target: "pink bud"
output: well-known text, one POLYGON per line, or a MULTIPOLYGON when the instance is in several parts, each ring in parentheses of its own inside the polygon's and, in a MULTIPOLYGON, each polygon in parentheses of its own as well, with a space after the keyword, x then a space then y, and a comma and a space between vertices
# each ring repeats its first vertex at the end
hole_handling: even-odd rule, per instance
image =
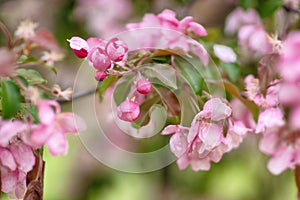
POLYGON ((97 71, 95 74, 95 76, 94 76, 97 81, 102 81, 106 78, 108 74, 104 71, 105 72, 101 71, 97 71))
POLYGON ((100 71, 104 71, 109 67, 111 66, 111 62, 108 56, 104 50, 100 48, 94 48, 89 52, 88 59, 92 64, 94 68, 98 69, 100 71))
POLYGON ((126 100, 119 105, 117 109, 117 114, 120 119, 125 121, 132 122, 136 120, 140 115, 140 111, 139 104, 138 104, 135 102, 130 100, 126 100))
POLYGON ((128 50, 128 46, 122 41, 116 38, 112 38, 107 44, 105 49, 109 57, 112 61, 117 62, 122 61, 125 55, 128 50))
POLYGON ((144 94, 148 94, 151 90, 151 84, 147 79, 143 78, 139 80, 138 81, 136 85, 136 89, 139 93, 144 94))
POLYGON ((79 37, 73 37, 68 41, 70 44, 70 46, 75 54, 76 54, 77 57, 81 58, 85 58, 88 54, 88 46, 87 42, 83 39, 79 37))

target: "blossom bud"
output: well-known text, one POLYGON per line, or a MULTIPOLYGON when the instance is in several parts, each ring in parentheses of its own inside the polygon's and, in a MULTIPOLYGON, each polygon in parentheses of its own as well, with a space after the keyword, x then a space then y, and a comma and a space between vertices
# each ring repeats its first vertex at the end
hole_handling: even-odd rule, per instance
POLYGON ((87 42, 83 39, 79 37, 73 37, 68 41, 70 44, 70 46, 77 57, 81 58, 85 58, 88 54, 88 46, 87 42))
POLYGON ((132 122, 136 120, 140 115, 140 111, 139 104, 131 100, 126 100, 119 105, 117 109, 117 114, 120 119, 125 121, 132 122))
POLYGON ((108 56, 104 50, 100 48, 94 48, 89 52, 88 59, 91 63, 92 63, 93 67, 99 70, 100 71, 104 71, 111 66, 111 62, 108 56))
POLYGON ((107 44, 105 49, 109 57, 112 61, 117 62, 122 61, 124 57, 128 50, 128 46, 122 41, 116 38, 112 38, 107 44))
POLYGON ((97 81, 102 81, 106 78, 108 74, 104 71, 105 72, 101 71, 97 71, 95 74, 95 76, 94 76, 97 81))
POLYGON ((148 94, 151 90, 151 84, 147 79, 143 78, 139 80, 138 81, 136 85, 136 89, 139 93, 144 94, 148 94))

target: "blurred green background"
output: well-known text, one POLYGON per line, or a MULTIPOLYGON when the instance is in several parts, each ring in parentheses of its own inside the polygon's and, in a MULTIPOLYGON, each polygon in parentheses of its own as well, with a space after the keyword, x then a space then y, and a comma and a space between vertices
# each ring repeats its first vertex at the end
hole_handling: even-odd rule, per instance
MULTIPOLYGON (((259 136, 249 136, 239 149, 225 155, 219 164, 212 164, 211 170, 207 172, 194 172, 189 169, 179 171, 175 163, 159 171, 143 174, 130 174, 116 171, 103 165, 89 154, 80 141, 79 137, 69 136, 69 154, 65 156, 53 157, 45 150, 46 169, 45 174, 45 200, 134 200, 152 200, 157 199, 186 200, 284 200, 296 199, 296 189, 292 171, 288 171, 278 176, 271 175, 266 169, 267 157, 263 155, 257 150, 259 136)), ((112 34, 124 30, 124 24, 139 21, 146 11, 157 13, 166 8, 174 9, 179 16, 192 15, 196 21, 201 23, 217 36, 211 35, 212 39, 219 36, 218 40, 222 40, 225 17, 235 6, 232 0, 201 0, 195 1, 183 0, 76 0, 1 0, 0 5, 0 19, 8 26, 11 31, 15 30, 21 20, 28 19, 38 22, 40 26, 54 33, 60 45, 64 50, 66 56, 63 62, 58 63, 58 75, 54 76, 46 69, 41 72, 50 79, 49 84, 58 83, 64 88, 73 85, 74 77, 81 61, 73 55, 68 46, 67 39, 75 35, 85 38, 93 36, 108 37, 112 34)), ((63 104, 65 110, 71 110, 71 104, 63 104)), ((1 34, 1 44, 5 44, 1 34)))

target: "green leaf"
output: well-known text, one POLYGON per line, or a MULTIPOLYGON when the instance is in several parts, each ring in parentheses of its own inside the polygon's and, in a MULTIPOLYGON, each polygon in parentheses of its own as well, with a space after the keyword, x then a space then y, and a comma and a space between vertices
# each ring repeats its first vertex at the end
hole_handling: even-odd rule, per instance
POLYGON ((41 75, 40 73, 35 70, 29 69, 24 69, 22 68, 17 70, 18 75, 19 75, 25 78, 27 81, 29 85, 42 84, 47 82, 41 75))
POLYGON ((183 58, 178 56, 174 59, 175 66, 178 70, 178 73, 183 76, 183 77, 188 83, 191 87, 195 94, 201 96, 204 83, 204 80, 202 76, 199 72, 199 70, 201 70, 200 62, 198 63, 192 64, 183 58))
POLYGON ((117 106, 119 106, 128 96, 131 90, 132 84, 134 80, 135 76, 131 74, 126 76, 119 80, 122 82, 117 83, 117 85, 114 92, 114 99, 117 106))
POLYGON ((271 15, 279 8, 283 5, 283 4, 282 0, 259 0, 259 5, 258 3, 257 9, 261 17, 263 18, 267 17, 271 15))
POLYGON ((103 99, 103 95, 109 87, 115 83, 118 79, 118 77, 113 75, 111 75, 109 76, 102 81, 99 81, 98 84, 97 90, 99 94, 100 101, 104 100, 103 99))
POLYGON ((176 77, 176 73, 175 69, 171 66, 166 64, 157 64, 153 65, 144 67, 145 73, 147 74, 148 78, 156 78, 163 84, 168 87, 173 89, 177 89, 176 77))
POLYGON ((25 55, 21 55, 18 61, 19 64, 21 64, 33 62, 38 62, 39 60, 37 58, 33 57, 29 57, 25 55))
POLYGON ((245 10, 246 10, 255 4, 256 4, 257 0, 239 0, 239 5, 245 10))
POLYGON ((240 68, 238 64, 236 63, 229 63, 221 62, 220 64, 224 69, 227 73, 229 77, 229 78, 232 82, 236 82, 237 79, 240 74, 240 68))
POLYGON ((140 105, 140 115, 138 119, 134 122, 131 124, 136 128, 140 128, 148 124, 150 120, 150 114, 151 107, 155 104, 157 104, 160 100, 160 99, 159 95, 157 95, 152 98, 147 100, 140 105))
POLYGON ((1 82, 2 94, 2 114, 4 119, 9 119, 13 117, 19 111, 21 103, 21 98, 19 89, 12 80, 5 80, 1 82))

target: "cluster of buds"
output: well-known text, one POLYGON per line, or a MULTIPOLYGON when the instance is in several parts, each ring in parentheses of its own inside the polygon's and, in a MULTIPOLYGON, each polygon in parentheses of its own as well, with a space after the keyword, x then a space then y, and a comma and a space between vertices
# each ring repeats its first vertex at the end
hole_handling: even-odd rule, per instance
POLYGON ((69 40, 70 46, 77 57, 82 58, 87 58, 91 66, 95 68, 97 71, 95 74, 95 79, 98 81, 102 81, 106 78, 108 74, 106 70, 114 67, 114 63, 121 62, 125 57, 128 50, 128 46, 122 41, 116 38, 112 38, 110 41, 105 41, 99 38, 89 38, 85 40, 79 37, 73 37, 69 40))

